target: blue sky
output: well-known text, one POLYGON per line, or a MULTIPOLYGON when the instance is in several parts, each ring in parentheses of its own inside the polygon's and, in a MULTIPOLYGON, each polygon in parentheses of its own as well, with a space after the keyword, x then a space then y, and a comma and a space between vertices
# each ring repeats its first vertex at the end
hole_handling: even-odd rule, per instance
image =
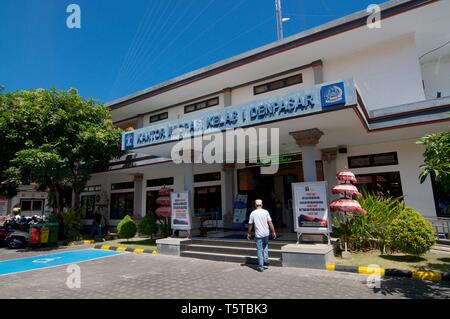
MULTIPOLYGON (((8 91, 23 89, 56 87, 60 89, 78 88, 80 94, 107 102, 221 60, 276 41, 276 24, 273 0, 65 0, 0 0, 0 84, 8 91), (73 2, 81 7, 81 29, 69 29, 66 25, 66 7, 73 2)), ((374 0, 282 0, 283 16, 292 19, 284 24, 284 35, 288 36, 365 8, 370 4, 385 2, 374 0)))

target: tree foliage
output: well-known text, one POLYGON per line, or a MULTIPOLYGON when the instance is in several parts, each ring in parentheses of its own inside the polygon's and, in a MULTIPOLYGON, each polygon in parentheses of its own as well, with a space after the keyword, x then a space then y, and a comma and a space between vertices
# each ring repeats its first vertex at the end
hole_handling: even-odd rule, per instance
POLYGON ((0 134, 4 139, 1 144, 0 149, 2 156, 0 163, 0 170, 5 173, 2 178, 5 192, 8 187, 31 182, 37 183, 41 189, 48 189, 53 195, 51 199, 55 210, 59 211, 58 196, 58 191, 64 185, 70 185, 76 194, 75 209, 79 206, 79 194, 84 188, 89 178, 89 172, 108 163, 110 159, 118 157, 123 153, 120 149, 121 130, 113 125, 110 112, 107 108, 92 99, 83 99, 74 88, 64 92, 54 89, 46 90, 40 89, 31 91, 21 91, 4 94, 0 94, 0 134))
POLYGON ((421 138, 417 143, 425 145, 424 159, 424 163, 421 167, 422 171, 419 177, 422 184, 428 176, 431 176, 444 187, 447 191, 450 191, 450 132, 441 132, 438 133, 427 135, 421 138))

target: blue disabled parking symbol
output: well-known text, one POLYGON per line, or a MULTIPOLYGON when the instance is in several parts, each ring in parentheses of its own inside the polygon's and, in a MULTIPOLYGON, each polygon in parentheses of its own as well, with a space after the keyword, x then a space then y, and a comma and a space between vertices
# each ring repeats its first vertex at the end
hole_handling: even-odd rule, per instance
POLYGON ((85 249, 87 250, 68 251, 59 253, 23 258, 0 261, 0 276, 7 275, 29 271, 42 269, 83 262, 95 260, 118 255, 124 254, 121 252, 93 249, 85 249))

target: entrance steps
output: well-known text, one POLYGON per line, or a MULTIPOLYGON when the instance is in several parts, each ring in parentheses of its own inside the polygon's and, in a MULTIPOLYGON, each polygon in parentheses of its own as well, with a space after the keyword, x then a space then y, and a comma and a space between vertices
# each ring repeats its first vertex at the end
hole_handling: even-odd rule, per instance
MULTIPOLYGON (((219 239, 203 238, 193 238, 191 243, 182 245, 181 249, 180 256, 186 257, 231 262, 246 264, 257 264, 257 253, 255 241, 219 239)), ((269 241, 269 262, 271 266, 282 266, 281 256, 282 258, 281 247, 291 242, 269 241)))

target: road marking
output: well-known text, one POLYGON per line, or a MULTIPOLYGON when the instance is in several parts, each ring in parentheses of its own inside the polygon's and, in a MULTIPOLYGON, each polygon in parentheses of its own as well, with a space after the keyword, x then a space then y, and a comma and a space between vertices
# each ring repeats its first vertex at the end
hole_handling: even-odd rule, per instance
POLYGON ((6 260, 0 261, 0 276, 9 275, 24 272, 61 266, 71 264, 96 260, 123 254, 122 252, 91 249, 87 249, 83 250, 69 251, 47 255, 43 255, 23 258, 6 260))

